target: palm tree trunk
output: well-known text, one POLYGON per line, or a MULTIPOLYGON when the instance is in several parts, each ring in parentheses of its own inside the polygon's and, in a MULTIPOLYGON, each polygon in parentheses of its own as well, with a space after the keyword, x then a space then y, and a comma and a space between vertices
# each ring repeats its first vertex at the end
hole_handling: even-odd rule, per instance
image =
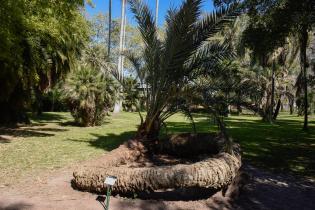
POLYGON ((109 9, 108 7, 109 13, 108 32, 108 48, 107 53, 108 51, 108 57, 110 58, 111 42, 111 31, 112 15, 112 0, 109 0, 109 9))
POLYGON ((116 193, 132 193, 157 190, 161 189, 180 188, 189 188, 193 187, 219 189, 229 185, 236 176, 241 164, 239 153, 233 153, 236 155, 232 155, 227 153, 221 153, 215 157, 206 159, 202 161, 191 164, 180 164, 172 166, 140 167, 128 167, 128 165, 107 168, 98 166, 90 167, 75 171, 73 175, 74 175, 73 185, 78 189, 86 191, 99 192, 106 192, 106 186, 104 183, 104 179, 108 176, 116 176, 118 179, 112 190, 116 193))
POLYGON ((305 24, 302 28, 302 30, 300 36, 300 62, 301 70, 303 74, 303 78, 304 94, 304 121, 303 130, 308 130, 308 95, 307 72, 307 60, 306 51, 307 47, 308 35, 307 27, 305 24))
POLYGON ((142 141, 144 141, 148 144, 145 146, 151 146, 150 144, 155 142, 158 138, 161 126, 161 122, 158 117, 152 117, 152 118, 147 116, 145 120, 139 127, 137 133, 136 138, 142 141))
MULTIPOLYGON (((126 15, 125 14, 125 10, 126 0, 121 0, 121 18, 120 35, 119 50, 118 69, 118 78, 119 80, 123 80, 123 57, 122 53, 124 49, 124 45, 125 25, 125 20, 126 15)), ((119 113, 121 109, 122 105, 122 101, 120 99, 115 103, 114 112, 115 113, 119 113)))
POLYGON ((156 0, 156 4, 155 17, 155 24, 157 28, 158 25, 158 20, 159 6, 159 0, 156 0))
POLYGON ((121 18, 120 33, 119 50, 119 56, 118 67, 119 79, 122 79, 122 75, 123 67, 122 58, 123 58, 122 54, 124 46, 124 42, 125 26, 125 8, 126 0, 121 0, 121 18))

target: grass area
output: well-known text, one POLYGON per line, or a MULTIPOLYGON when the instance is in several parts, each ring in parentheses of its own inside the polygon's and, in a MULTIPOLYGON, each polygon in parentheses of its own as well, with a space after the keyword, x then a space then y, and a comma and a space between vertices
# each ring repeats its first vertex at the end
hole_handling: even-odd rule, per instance
POLYGON ((73 119, 69 113, 45 113, 42 117, 33 119, 31 126, 14 129, 0 129, 0 136, 2 133, 2 138, 0 138, 0 184, 9 184, 15 181, 16 178, 20 178, 26 175, 35 174, 40 171, 53 169, 62 167, 72 163, 92 158, 118 147, 123 141, 133 136, 139 121, 137 114, 129 113, 124 113, 110 117, 103 126, 86 128, 73 125, 73 119))
POLYGON ((227 123, 229 127, 230 134, 241 144, 244 153, 243 157, 247 160, 258 166, 277 171, 293 173, 299 175, 315 178, 315 118, 310 118, 309 131, 307 132, 302 131, 303 122, 303 118, 286 114, 281 114, 276 122, 272 124, 262 122, 260 118, 249 116, 234 116, 227 119, 227 123))
MULTIPOLYGON (((291 173, 297 175, 315 178, 315 120, 314 116, 310 117, 309 126, 309 131, 307 132, 302 131, 303 121, 303 117, 281 113, 276 122, 272 124, 263 122, 260 117, 250 115, 232 116, 225 119, 229 133, 236 142, 240 143, 243 153, 243 159, 257 166, 278 172, 291 173)), ((202 114, 195 114, 195 119, 197 119, 197 128, 198 132, 201 132, 209 130, 215 130, 213 123, 202 114)), ((191 129, 191 127, 188 122, 183 121, 175 116, 168 123, 171 129, 180 132, 191 129)))
MULTIPOLYGON (((21 178, 27 175, 32 175, 42 171, 59 168, 73 163, 95 157, 113 149, 129 138, 134 135, 139 119, 137 113, 121 113, 110 117, 103 126, 86 128, 74 126, 72 122, 72 118, 69 113, 45 113, 42 117, 33 119, 31 126, 23 127, 15 129, 0 128, 0 185, 13 183, 17 178, 21 178)), ((244 152, 244 158, 254 164, 265 168, 296 173, 296 174, 315 177, 315 120, 311 119, 310 126, 310 130, 307 134, 301 130, 302 124, 302 118, 282 114, 277 122, 271 125, 271 124, 261 122, 260 118, 252 116, 233 116, 226 119, 230 133, 236 141, 240 143, 244 152)), ((167 124, 167 133, 188 132, 192 132, 191 124, 181 115, 175 115, 168 120, 167 124)), ((215 126, 204 114, 196 114, 197 132, 206 132, 210 130, 216 130, 215 126)), ((164 128, 162 132, 166 132, 164 128)))

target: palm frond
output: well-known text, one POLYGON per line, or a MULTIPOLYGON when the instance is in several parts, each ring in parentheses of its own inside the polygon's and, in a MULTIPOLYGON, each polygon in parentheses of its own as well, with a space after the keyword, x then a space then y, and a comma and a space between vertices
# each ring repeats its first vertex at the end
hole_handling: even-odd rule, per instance
POLYGON ((135 55, 135 53, 133 53, 130 51, 126 51, 123 53, 126 59, 129 60, 133 67, 136 72, 137 77, 139 78, 141 82, 143 82, 145 77, 145 72, 143 68, 143 63, 141 58, 135 55))
POLYGON ((219 32, 222 28, 228 24, 232 23, 233 20, 240 14, 238 5, 239 4, 235 3, 229 6, 223 7, 220 8, 220 9, 213 12, 194 24, 194 44, 198 46, 200 45, 206 40, 210 37, 219 32))
POLYGON ((145 4, 140 0, 129 0, 129 5, 130 3, 131 10, 135 16, 136 19, 138 24, 138 28, 141 34, 142 38, 144 42, 147 46, 151 46, 153 43, 158 41, 156 28, 154 18, 151 11, 150 10, 146 4, 145 4))
POLYGON ((165 75, 162 77, 166 76, 174 78, 180 77, 180 75, 185 76, 186 72, 184 72, 183 65, 185 61, 191 54, 194 49, 192 35, 193 30, 192 29, 193 24, 197 21, 201 11, 200 6, 202 0, 186 0, 178 11, 174 10, 170 10, 166 18, 167 22, 166 31, 166 38, 163 44, 163 63, 161 68, 164 70, 165 75))
POLYGON ((219 64, 224 60, 229 59, 235 58, 235 54, 228 43, 208 42, 200 46, 198 50, 187 60, 185 64, 186 68, 196 69, 200 69, 202 73, 209 73, 219 64))

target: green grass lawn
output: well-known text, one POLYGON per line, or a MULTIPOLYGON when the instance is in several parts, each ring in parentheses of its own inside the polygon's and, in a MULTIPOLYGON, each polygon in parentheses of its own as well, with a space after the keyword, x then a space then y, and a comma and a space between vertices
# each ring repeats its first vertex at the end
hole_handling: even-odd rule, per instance
MULTIPOLYGON (((73 120, 69 113, 45 113, 42 117, 33 119, 31 126, 16 129, 0 128, 0 185, 10 184, 28 175, 32 175, 44 171, 59 168, 80 161, 92 158, 118 147, 121 143, 134 135, 140 119, 136 113, 122 113, 109 117, 104 126, 86 128, 74 126, 72 122, 73 120)), ((244 159, 256 165, 270 169, 291 172, 299 175, 315 177, 315 120, 311 120, 309 133, 302 132, 302 118, 290 116, 282 114, 276 124, 270 124, 261 122, 260 118, 251 116, 233 116, 226 119, 231 136, 241 144, 244 154, 244 159)), ((167 120, 167 133, 186 132, 192 132, 191 124, 181 115, 176 115, 167 120)), ((197 132, 204 132, 217 130, 215 126, 204 114, 196 114, 197 132)), ((165 134, 166 130, 162 129, 165 134)))
POLYGON ((302 117, 291 116, 287 114, 281 114, 277 121, 274 124, 264 123, 258 117, 242 116, 228 118, 227 121, 230 133, 241 145, 244 153, 243 157, 258 166, 282 172, 287 172, 310 177, 315 178, 315 122, 313 117, 310 118, 309 131, 307 132, 302 131, 303 121, 302 117))

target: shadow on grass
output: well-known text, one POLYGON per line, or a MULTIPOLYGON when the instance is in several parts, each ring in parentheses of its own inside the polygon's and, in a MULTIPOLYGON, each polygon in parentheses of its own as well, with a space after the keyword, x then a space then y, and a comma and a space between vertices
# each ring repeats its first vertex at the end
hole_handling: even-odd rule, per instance
POLYGON ((36 131, 51 132, 63 132, 68 131, 68 129, 56 128, 42 128, 38 127, 40 128, 27 128, 27 130, 32 131, 36 131))
POLYGON ((314 127, 312 124, 308 133, 302 131, 302 125, 301 121, 295 120, 278 120, 273 124, 265 123, 259 120, 228 119, 226 121, 228 125, 228 129, 230 134, 236 141, 240 143, 243 151, 243 156, 245 159, 258 166, 281 172, 289 172, 304 176, 315 176, 315 136, 314 127))
MULTIPOLYGON (((70 120, 72 121, 58 122, 58 123, 60 126, 69 127, 67 126, 72 127, 86 127, 84 126, 83 125, 79 123, 74 121, 75 120, 70 120)), ((100 125, 93 126, 96 127, 103 126, 109 123, 109 121, 105 121, 100 125)))
MULTIPOLYGON (((241 145, 243 153, 243 158, 248 161, 257 166, 279 172, 286 172, 293 173, 297 175, 315 177, 315 129, 314 122, 310 121, 310 127, 309 132, 302 131, 302 121, 294 119, 281 119, 281 118, 272 124, 263 122, 258 118, 247 116, 243 116, 237 117, 233 116, 225 119, 230 136, 241 145)), ((205 132, 214 131, 218 128, 211 120, 206 118, 207 115, 200 113, 195 114, 197 132, 205 132)), ((167 122, 167 134, 186 132, 193 132, 190 122, 167 122)), ((165 134, 165 129, 163 129, 163 134, 165 134)))
POLYGON ((38 132, 41 131, 40 128, 38 129, 18 128, 14 129, 12 128, 0 128, 0 135, 4 135, 9 136, 14 138, 17 137, 25 137, 23 138, 32 137, 43 137, 54 136, 54 134, 47 133, 43 132, 38 132))
POLYGON ((111 150, 115 149, 124 142, 135 136, 136 132, 134 131, 127 131, 129 132, 124 132, 120 134, 114 134, 112 133, 104 135, 94 134, 90 134, 97 138, 95 140, 90 142, 90 145, 94 147, 103 149, 107 151, 111 151, 111 150))
POLYGON ((30 117, 33 121, 40 122, 51 122, 53 121, 60 122, 60 121, 68 119, 68 118, 61 113, 59 113, 55 112, 55 113, 50 112, 46 112, 44 113, 40 114, 42 115, 36 116, 30 115, 30 117))
POLYGON ((91 135, 96 138, 94 138, 90 140, 80 139, 69 139, 69 141, 78 142, 85 142, 89 144, 89 145, 93 147, 102 149, 106 151, 110 151, 117 148, 117 147, 131 138, 135 136, 136 132, 134 131, 127 131, 129 132, 124 132, 120 134, 115 134, 111 133, 104 135, 97 134, 91 133, 91 135))
POLYGON ((61 126, 65 126, 65 127, 69 126, 74 127, 85 127, 80 124, 74 121, 67 121, 65 122, 59 122, 58 124, 61 126))

